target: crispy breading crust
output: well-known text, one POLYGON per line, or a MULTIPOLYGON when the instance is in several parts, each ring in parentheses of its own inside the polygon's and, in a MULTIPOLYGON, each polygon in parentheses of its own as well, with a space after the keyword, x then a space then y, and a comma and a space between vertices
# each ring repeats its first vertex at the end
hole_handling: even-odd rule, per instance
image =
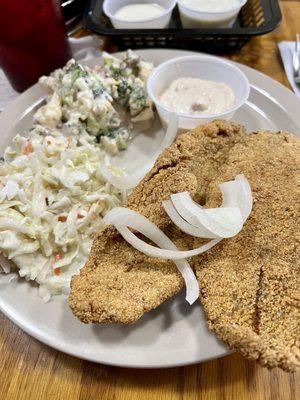
MULTIPOLYGON (((71 293, 69 299, 69 304, 74 314, 85 323, 99 322, 132 323, 139 319, 144 313, 158 306, 163 302, 177 293, 183 286, 182 278, 173 262, 148 257, 135 250, 121 238, 113 228, 108 228, 95 238, 89 260, 78 276, 73 277, 71 284, 71 293)), ((172 193, 188 191, 194 195, 197 200, 201 201, 208 185, 217 174, 220 166, 226 161, 230 148, 241 139, 244 134, 244 130, 241 126, 223 121, 216 121, 210 124, 198 128, 186 134, 181 135, 173 145, 163 152, 153 168, 128 198, 126 206, 143 214, 163 229, 179 248, 191 248, 194 239, 183 234, 171 224, 162 207, 161 201, 169 198, 172 193)))
POLYGON ((220 168, 218 177, 209 187, 207 191, 208 206, 219 206, 221 198, 217 184, 231 179, 242 172, 250 182, 254 198, 253 210, 243 230, 235 238, 223 240, 221 244, 201 257, 196 258, 195 267, 202 293, 201 300, 204 306, 210 328, 233 348, 242 352, 247 358, 259 361, 261 365, 269 367, 280 367, 288 371, 293 370, 300 364, 300 283, 299 279, 300 265, 300 140, 291 134, 260 132, 244 137, 230 152, 227 162, 220 168))
MULTIPOLYGON (((250 182, 254 197, 254 206, 250 217, 241 233, 234 238, 223 241, 211 251, 191 260, 200 284, 202 302, 206 311, 209 327, 233 348, 239 350, 244 356, 270 368, 278 366, 291 372, 299 365, 300 318, 299 311, 299 281, 300 161, 300 140, 287 133, 259 132, 245 137, 242 127, 218 121, 181 136, 172 146, 163 153, 152 170, 129 198, 126 205, 142 213, 163 229, 180 248, 191 248, 199 244, 199 240, 182 234, 171 224, 161 206, 161 201, 177 191, 189 190, 195 199, 211 207, 219 205, 221 198, 217 184, 232 179, 239 173, 244 173, 250 182)), ((113 228, 109 228, 99 234, 95 240, 90 258, 79 276, 73 278, 69 303, 75 315, 84 322, 112 322, 131 323, 175 294, 182 288, 182 280, 172 262, 146 257, 125 243, 113 228)))

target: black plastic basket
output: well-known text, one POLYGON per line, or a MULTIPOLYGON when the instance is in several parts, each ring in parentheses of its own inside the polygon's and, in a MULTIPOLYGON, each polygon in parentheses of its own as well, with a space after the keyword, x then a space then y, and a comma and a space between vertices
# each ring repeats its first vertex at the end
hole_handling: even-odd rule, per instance
POLYGON ((278 26, 281 20, 281 14, 278 2, 277 0, 248 0, 240 12, 236 21, 232 28, 210 28, 186 29, 182 27, 178 9, 176 6, 173 12, 169 29, 164 29, 126 30, 113 28, 109 19, 103 12, 103 0, 91 0, 85 11, 84 18, 84 24, 87 29, 99 34, 110 37, 120 50, 131 48, 131 49, 148 48, 170 48, 199 50, 207 52, 218 53, 223 53, 241 48, 251 37, 264 34, 273 30, 278 26))

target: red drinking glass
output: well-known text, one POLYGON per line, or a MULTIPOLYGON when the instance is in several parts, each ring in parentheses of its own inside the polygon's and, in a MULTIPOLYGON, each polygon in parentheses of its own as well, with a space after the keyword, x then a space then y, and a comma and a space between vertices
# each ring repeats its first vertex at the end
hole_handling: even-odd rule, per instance
POLYGON ((21 92, 36 82, 41 75, 48 74, 56 68, 63 66, 71 57, 71 51, 66 36, 64 23, 60 4, 58 0, 0 0, 0 64, 14 89, 21 92))

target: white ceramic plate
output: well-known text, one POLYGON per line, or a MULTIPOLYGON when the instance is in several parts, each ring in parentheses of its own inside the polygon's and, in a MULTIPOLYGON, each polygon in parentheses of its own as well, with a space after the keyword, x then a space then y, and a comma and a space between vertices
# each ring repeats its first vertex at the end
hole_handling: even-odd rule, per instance
MULTIPOLYGON (((153 367, 167 367, 191 364, 223 356, 229 353, 228 348, 224 345, 208 330, 200 304, 196 304, 192 307, 188 306, 181 294, 146 315, 137 323, 131 326, 85 325, 79 322, 70 311, 65 297, 57 297, 45 305, 37 295, 35 286, 21 280, 8 286, 0 286, 0 308, 4 314, 29 334, 52 347, 80 358, 111 365, 146 368, 153 367)), ((268 77, 245 66, 237 65, 247 74, 252 86, 249 101, 235 116, 234 120, 244 124, 248 130, 268 129, 273 130, 288 130, 300 135, 300 101, 287 89, 268 77)), ((0 154, 11 141, 12 137, 30 127, 33 109, 42 102, 43 96, 39 87, 35 85, 23 94, 0 114, 0 154)), ((120 165, 132 159, 137 163, 157 146, 164 133, 158 128, 154 136, 147 134, 141 134, 119 160, 120 165)), ((172 50, 145 50, 138 53, 157 64, 174 57, 195 54, 191 52, 172 50)), ((127 169, 135 168, 132 160, 127 169)), ((88 64, 99 63, 99 59, 88 64)))

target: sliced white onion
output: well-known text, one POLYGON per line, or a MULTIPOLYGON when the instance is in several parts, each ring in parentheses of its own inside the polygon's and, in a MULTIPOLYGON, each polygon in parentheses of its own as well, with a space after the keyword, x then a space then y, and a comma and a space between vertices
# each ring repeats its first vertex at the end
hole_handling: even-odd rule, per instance
MULTIPOLYGON (((106 215, 103 221, 106 224, 113 224, 123 237, 127 240, 128 233, 134 235, 134 243, 137 238, 127 227, 128 226, 136 230, 155 243, 160 247, 173 250, 174 252, 178 252, 177 248, 173 242, 154 224, 146 218, 139 214, 131 210, 120 207, 112 210, 106 215)), ((183 259, 177 259, 175 263, 185 282, 186 288, 186 299, 191 305, 199 298, 199 286, 196 278, 188 262, 183 259)), ((150 246, 156 250, 161 251, 155 247, 150 246)), ((147 245, 142 240, 142 245, 147 245)))
POLYGON ((178 116, 175 114, 170 114, 170 121, 164 138, 159 148, 146 164, 143 165, 138 168, 138 171, 132 174, 126 174, 122 176, 118 176, 114 174, 109 166, 105 164, 101 165, 100 170, 101 174, 106 180, 117 188, 123 190, 128 190, 136 187, 139 183, 144 177, 151 169, 155 163, 157 157, 161 154, 163 150, 171 145, 175 139, 177 134, 178 128, 178 116))
POLYGON ((173 204, 170 200, 166 201, 163 201, 163 205, 165 210, 169 217, 176 226, 183 232, 195 237, 206 238, 212 238, 210 239, 218 238, 218 236, 207 230, 203 227, 199 228, 194 226, 189 223, 179 215, 173 204))
POLYGON ((243 174, 241 174, 236 177, 236 180, 242 183, 243 187, 244 197, 244 201, 240 201, 240 208, 244 221, 245 222, 250 215, 252 211, 253 203, 253 198, 251 189, 250 184, 246 178, 243 174))
POLYGON ((203 253, 209 250, 217 244, 222 240, 222 238, 214 239, 203 245, 199 247, 192 250, 183 251, 181 250, 170 250, 162 248, 158 248, 154 246, 148 244, 140 239, 125 226, 116 224, 115 227, 127 242, 129 243, 138 250, 149 256, 170 260, 179 260, 179 259, 192 257, 203 253))
POLYGON ((219 185, 222 195, 223 200, 221 205, 225 207, 228 206, 235 206, 239 208, 243 218, 243 223, 248 218, 252 210, 253 203, 253 199, 250 185, 248 181, 243 174, 241 174, 236 176, 234 181, 225 182, 219 185))
POLYGON ((228 206, 228 207, 213 208, 205 209, 208 215, 220 224, 221 227, 231 232, 231 236, 230 237, 235 235, 242 229, 243 225, 243 219, 239 208, 237 207, 228 206))
POLYGON ((242 229, 243 221, 240 211, 237 207, 223 207, 210 209, 206 209, 195 203, 188 192, 176 193, 178 194, 171 195, 171 200, 178 214, 190 224, 198 228, 203 230, 203 238, 210 238, 212 233, 217 237, 228 238, 234 236, 242 229))
POLYGON ((159 149, 156 152, 156 157, 165 149, 171 145, 174 141, 177 135, 178 129, 179 119, 178 115, 174 113, 170 113, 169 117, 169 121, 167 129, 166 134, 159 149))

